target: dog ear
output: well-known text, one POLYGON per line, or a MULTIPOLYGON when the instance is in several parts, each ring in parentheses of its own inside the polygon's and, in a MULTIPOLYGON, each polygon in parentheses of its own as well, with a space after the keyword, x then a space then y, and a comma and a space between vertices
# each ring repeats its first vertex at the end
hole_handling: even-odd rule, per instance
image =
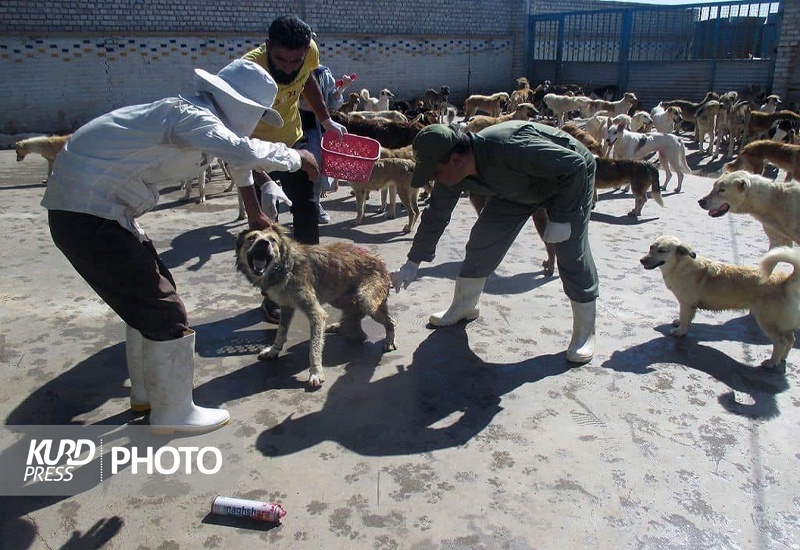
POLYGON ((689 246, 684 244, 679 244, 676 249, 676 253, 680 256, 688 256, 693 259, 696 259, 696 254, 689 246))
POLYGON ((244 229, 246 230, 241 231, 237 237, 236 242, 235 250, 238 252, 242 247, 244 243, 246 236, 250 231, 249 229, 244 229))

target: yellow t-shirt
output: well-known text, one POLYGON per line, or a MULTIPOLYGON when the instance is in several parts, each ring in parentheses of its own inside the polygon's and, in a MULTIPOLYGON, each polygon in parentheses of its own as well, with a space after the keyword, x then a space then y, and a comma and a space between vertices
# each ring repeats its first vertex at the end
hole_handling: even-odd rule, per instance
MULTIPOLYGON (((301 95, 307 80, 314 69, 319 66, 319 52, 317 44, 312 40, 304 62, 295 80, 288 84, 278 84, 278 91, 273 107, 282 117, 284 121, 283 127, 278 128, 267 124, 260 121, 251 136, 266 141, 282 143, 291 146, 302 137, 303 133, 298 104, 301 95)), ((242 58, 256 62, 269 72, 267 60, 266 44, 262 45, 246 54, 242 58)))

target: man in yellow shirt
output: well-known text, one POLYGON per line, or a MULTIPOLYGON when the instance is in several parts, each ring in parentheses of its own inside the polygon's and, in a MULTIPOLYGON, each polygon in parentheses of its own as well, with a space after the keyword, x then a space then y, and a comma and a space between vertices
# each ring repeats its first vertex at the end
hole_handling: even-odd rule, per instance
MULTIPOLYGON (((271 142, 282 143, 296 149, 306 149, 299 109, 299 100, 301 95, 311 108, 324 129, 341 135, 347 131, 344 127, 332 121, 316 78, 309 78, 313 70, 319 66, 319 49, 313 40, 310 26, 296 16, 283 16, 274 20, 270 25, 266 42, 243 56, 246 59, 256 62, 268 71, 278 85, 278 91, 273 107, 283 117, 284 125, 280 128, 259 123, 251 136, 271 142)), ((319 244, 319 218, 314 195, 314 183, 303 170, 296 173, 284 172, 271 172, 268 179, 263 173, 254 173, 255 183, 259 185, 272 180, 279 180, 290 205, 293 216, 293 236, 299 242, 309 244, 319 244)), ((279 313, 277 306, 265 298, 263 306, 268 322, 277 322, 279 313)), ((276 197, 272 192, 281 190, 276 185, 268 185, 262 196, 262 204, 273 203, 276 197)))

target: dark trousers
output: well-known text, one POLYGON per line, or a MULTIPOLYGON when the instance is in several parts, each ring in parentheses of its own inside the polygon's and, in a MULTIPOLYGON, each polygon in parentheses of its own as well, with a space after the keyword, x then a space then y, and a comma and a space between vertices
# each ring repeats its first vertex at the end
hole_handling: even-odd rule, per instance
POLYGON ((151 241, 147 239, 143 242, 117 222, 86 214, 51 209, 48 214, 51 235, 55 244, 82 277, 103 300, 129 325, 150 340, 165 341, 180 338, 188 328, 188 319, 184 304, 178 295, 173 277, 160 259, 151 241))
MULTIPOLYGON (((285 193, 293 203, 290 209, 293 216, 293 238, 299 242, 306 244, 319 244, 319 216, 314 195, 314 183, 303 170, 295 172, 274 172, 268 173, 273 180, 279 181, 285 193)), ((265 178, 259 172, 253 172, 255 183, 259 189, 265 178)), ((296 149, 307 149, 305 139, 301 139, 292 147, 296 149)))

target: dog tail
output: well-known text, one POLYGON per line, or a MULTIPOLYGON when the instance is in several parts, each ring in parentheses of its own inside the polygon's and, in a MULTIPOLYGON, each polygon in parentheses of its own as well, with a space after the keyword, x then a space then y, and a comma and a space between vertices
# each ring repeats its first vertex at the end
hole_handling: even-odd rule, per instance
POLYGON ((651 194, 654 201, 662 207, 666 207, 662 197, 659 179, 659 170, 653 165, 651 164, 647 167, 650 174, 651 182, 651 194))
POLYGON ((679 155, 680 169, 685 173, 697 176, 698 175, 702 175, 702 171, 695 171, 690 168, 687 161, 686 156, 686 148, 684 143, 678 137, 680 145, 679 150, 679 155))
POLYGON ((367 101, 366 100, 370 99, 370 95, 368 89, 365 88, 360 91, 360 96, 363 100, 367 101))
POLYGON ((794 248, 790 246, 775 247, 767 253, 760 262, 759 266, 763 279, 769 278, 777 264, 783 262, 791 264, 793 269, 786 282, 800 291, 800 250, 794 248))

